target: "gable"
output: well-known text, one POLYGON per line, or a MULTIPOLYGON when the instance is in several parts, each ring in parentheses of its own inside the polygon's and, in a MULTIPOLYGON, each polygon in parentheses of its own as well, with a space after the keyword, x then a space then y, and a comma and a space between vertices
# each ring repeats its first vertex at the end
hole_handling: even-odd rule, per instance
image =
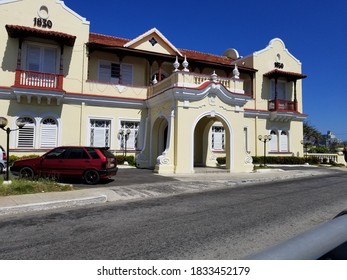
POLYGON ((178 49, 173 45, 171 43, 160 31, 155 28, 153 28, 145 33, 130 41, 125 44, 124 43, 124 47, 132 48, 134 49, 141 50, 158 53, 172 55, 178 55, 182 56, 182 55, 178 49))

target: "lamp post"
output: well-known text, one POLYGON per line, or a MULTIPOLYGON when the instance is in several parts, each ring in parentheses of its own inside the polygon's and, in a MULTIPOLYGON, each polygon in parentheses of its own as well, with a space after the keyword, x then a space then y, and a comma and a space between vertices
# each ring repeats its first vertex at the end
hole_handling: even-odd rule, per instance
POLYGON ((259 135, 258 138, 260 141, 264 143, 264 168, 266 165, 266 142, 270 141, 272 138, 272 136, 270 135, 259 135))
POLYGON ((120 129, 119 133, 121 136, 123 142, 124 140, 123 145, 123 154, 126 158, 127 152, 127 142, 129 138, 129 136, 131 132, 131 131, 129 128, 125 130, 124 129, 120 129))
POLYGON ((0 117, 0 128, 6 132, 7 136, 7 151, 6 166, 6 174, 4 183, 6 182, 7 184, 11 183, 9 180, 9 160, 10 156, 9 151, 9 137, 11 132, 14 131, 18 130, 24 127, 25 123, 23 120, 24 119, 18 118, 16 121, 17 129, 10 129, 9 127, 5 128, 7 126, 8 122, 8 120, 4 117, 0 117))
POLYGON ((311 143, 304 140, 302 140, 299 142, 303 145, 305 154, 304 157, 305 155, 305 163, 307 163, 308 151, 308 145, 311 143))

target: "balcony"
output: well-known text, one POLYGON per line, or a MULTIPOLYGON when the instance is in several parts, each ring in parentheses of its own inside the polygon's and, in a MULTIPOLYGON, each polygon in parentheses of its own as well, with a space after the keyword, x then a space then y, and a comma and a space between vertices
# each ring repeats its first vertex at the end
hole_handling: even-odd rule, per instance
POLYGON ((244 81, 241 79, 229 78, 217 77, 213 77, 210 75, 206 75, 190 72, 186 72, 180 71, 174 73, 165 79, 161 81, 149 88, 148 94, 148 98, 152 97, 165 91, 173 87, 178 87, 197 88, 203 83, 207 81, 211 81, 222 84, 227 90, 233 93, 240 94, 245 94, 244 87, 244 81))
POLYGON ((269 100, 268 103, 268 110, 271 111, 284 111, 297 112, 297 102, 288 100, 284 100, 277 99, 273 100, 269 100))
POLYGON ((63 75, 38 72, 32 71, 20 70, 16 70, 15 83, 14 87, 16 87, 45 90, 56 91, 63 91, 63 75))

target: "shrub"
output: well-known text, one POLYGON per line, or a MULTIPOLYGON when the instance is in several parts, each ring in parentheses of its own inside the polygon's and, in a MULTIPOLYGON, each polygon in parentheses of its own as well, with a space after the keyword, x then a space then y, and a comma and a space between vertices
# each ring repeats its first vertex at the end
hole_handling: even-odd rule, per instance
MULTIPOLYGON (((266 159, 266 164, 288 164, 292 165, 297 164, 303 164, 307 163, 312 164, 318 164, 320 163, 318 158, 314 157, 307 157, 307 159, 303 157, 285 156, 277 156, 279 157, 273 156, 267 156, 266 159)), ((264 160, 264 156, 253 156, 253 164, 263 164, 264 160)), ((227 158, 223 157, 218 157, 217 160, 218 164, 225 164, 227 158)))
POLYGON ((226 164, 226 157, 219 157, 216 159, 218 164, 221 165, 226 164))
POLYGON ((125 161, 127 161, 129 165, 134 166, 135 166, 136 162, 135 164, 135 157, 133 155, 127 156, 126 157, 123 155, 117 155, 116 158, 117 159, 117 163, 121 165, 122 163, 123 165, 125 161))

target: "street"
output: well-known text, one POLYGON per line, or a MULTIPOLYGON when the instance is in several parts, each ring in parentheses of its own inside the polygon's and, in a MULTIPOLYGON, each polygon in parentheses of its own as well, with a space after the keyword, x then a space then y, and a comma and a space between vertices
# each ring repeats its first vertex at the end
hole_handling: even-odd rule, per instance
POLYGON ((346 172, 334 172, 328 175, 302 178, 278 182, 250 185, 205 192, 186 194, 163 198, 124 203, 120 202, 70 209, 12 216, 0 217, 0 259, 238 259, 264 248, 292 237, 332 218, 347 207, 346 172))

